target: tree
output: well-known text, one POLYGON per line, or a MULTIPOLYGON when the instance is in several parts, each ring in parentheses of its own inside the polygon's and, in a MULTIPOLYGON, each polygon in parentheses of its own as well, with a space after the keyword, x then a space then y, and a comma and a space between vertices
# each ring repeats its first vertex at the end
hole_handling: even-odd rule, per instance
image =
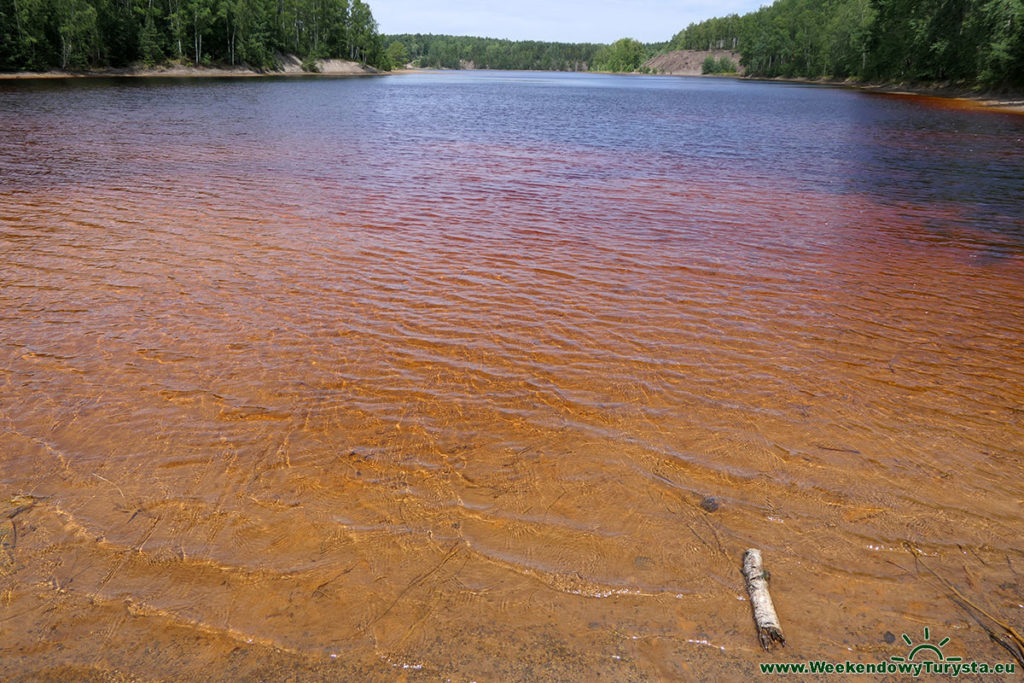
POLYGON ((709 54, 705 58, 702 65, 702 74, 720 74, 735 73, 737 69, 735 64, 730 58, 726 56, 716 59, 713 55, 709 54))
POLYGON ((205 33, 212 21, 214 15, 210 0, 186 0, 185 10, 188 17, 192 38, 194 63, 198 66, 202 62, 203 48, 203 38, 205 33))
POLYGON ((1024 3, 1019 0, 988 0, 980 8, 975 19, 977 33, 982 36, 979 59, 979 80, 987 85, 994 86, 1020 85, 1024 84, 1024 3))
POLYGON ((578 44, 530 41, 515 41, 464 36, 403 34, 382 37, 383 42, 389 44, 399 42, 406 48, 408 55, 406 60, 422 67, 462 68, 467 63, 472 63, 475 68, 508 69, 527 69, 585 71, 591 66, 598 51, 606 46, 595 44, 578 44))
POLYGON ((145 64, 152 65, 162 61, 165 56, 160 43, 160 34, 157 28, 157 15, 151 4, 143 11, 142 26, 138 35, 138 53, 145 64))
POLYGON ((631 38, 622 38, 608 47, 601 50, 595 57, 594 70, 614 72, 631 72, 636 71, 644 60, 644 49, 642 44, 631 38))
POLYGON ((21 68, 36 70, 43 70, 57 64, 59 46, 52 42, 50 37, 54 35, 53 19, 48 0, 11 0, 4 14, 10 17, 8 32, 15 38, 7 48, 11 62, 21 68))
POLYGON ((765 76, 844 77, 867 77, 882 80, 922 80, 1010 86, 1024 84, 1024 0, 777 0, 772 4, 740 17, 732 15, 692 24, 674 36, 668 46, 672 49, 710 49, 729 47, 739 50, 748 74, 765 76))
POLYGON ((864 73, 867 65, 870 31, 874 16, 874 11, 869 0, 855 0, 839 4, 830 20, 826 31, 827 39, 824 73, 840 77, 849 77, 864 73))
POLYGON ((368 5, 360 0, 352 0, 349 21, 349 59, 356 61, 366 61, 367 57, 374 49, 374 38, 377 37, 376 24, 368 5))
POLYGON ((409 59, 408 51, 403 43, 397 40, 393 40, 388 46, 387 51, 388 58, 392 66, 403 66, 408 63, 409 59))
POLYGON ((57 26, 60 43, 60 67, 63 69, 84 67, 88 65, 97 37, 96 23, 97 15, 95 8, 84 0, 57 0, 54 4, 57 26))

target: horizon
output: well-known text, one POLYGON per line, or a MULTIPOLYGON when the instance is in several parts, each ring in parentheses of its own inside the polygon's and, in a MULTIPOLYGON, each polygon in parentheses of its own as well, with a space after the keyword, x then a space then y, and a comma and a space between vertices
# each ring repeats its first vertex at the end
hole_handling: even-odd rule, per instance
POLYGON ((626 36, 644 43, 666 42, 690 24, 729 14, 745 14, 771 3, 764 0, 726 0, 719 2, 700 0, 682 3, 665 0, 638 0, 628 3, 621 0, 595 5, 578 0, 563 0, 556 2, 525 0, 512 7, 494 8, 493 4, 475 0, 467 0, 456 9, 441 9, 424 6, 411 0, 368 0, 381 35, 419 34, 448 35, 526 41, 609 44, 626 36))

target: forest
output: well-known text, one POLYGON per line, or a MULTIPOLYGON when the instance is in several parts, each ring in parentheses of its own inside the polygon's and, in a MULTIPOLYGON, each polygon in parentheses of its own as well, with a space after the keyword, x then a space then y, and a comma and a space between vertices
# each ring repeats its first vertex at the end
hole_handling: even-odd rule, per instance
POLYGON ((1024 2, 1020 0, 779 0, 750 14, 720 17, 690 25, 671 39, 668 49, 738 49, 748 75, 770 77, 855 78, 879 81, 953 83, 991 88, 1024 88, 1024 2))
POLYGON ((404 35, 384 36, 389 56, 396 66, 407 62, 421 69, 500 69, 504 70, 628 72, 643 71, 643 62, 666 48, 668 43, 641 43, 631 38, 624 38, 609 45, 597 43, 555 43, 532 40, 511 41, 494 38, 477 38, 466 36, 404 35))
POLYGON ((595 55, 607 46, 599 44, 581 43, 560 43, 536 41, 515 41, 500 39, 446 35, 403 34, 385 36, 384 40, 388 45, 388 52, 397 63, 412 63, 415 67, 457 69, 469 67, 508 70, 588 71, 593 63, 595 55))
POLYGON ((278 52, 300 55, 307 64, 318 58, 344 58, 385 69, 410 63, 418 67, 645 72, 644 61, 665 50, 736 49, 748 75, 768 77, 851 78, 879 81, 941 82, 992 88, 1024 88, 1024 0, 781 0, 742 16, 734 14, 691 24, 666 43, 643 44, 627 37, 610 44, 563 43, 420 34, 381 36, 369 6, 361 0, 0 0, 0 70, 83 69, 178 62, 199 65, 246 65, 259 69, 274 69, 278 52))
MULTIPOLYGON (((701 50, 723 49, 739 51, 747 75, 764 77, 849 78, 876 81, 951 83, 973 87, 1021 89, 1024 85, 1024 0, 780 0, 742 16, 734 14, 692 24, 665 43, 643 44, 626 37, 610 45, 549 43, 449 36, 411 35, 388 36, 392 62, 408 61, 420 67, 614 71, 619 72, 645 71, 644 62, 657 53, 678 49, 701 50)), ((727 65, 705 65, 705 73, 728 71, 727 65)))
POLYGON ((158 64, 173 61, 201 66, 246 64, 257 69, 275 69, 277 52, 301 55, 307 64, 320 57, 349 59, 386 69, 391 67, 369 5, 359 0, 0 0, 0 70, 64 70, 158 64))
POLYGON ((446 35, 403 34, 385 36, 389 54, 395 64, 409 63, 418 68, 477 68, 509 70, 590 71, 630 72, 643 70, 643 62, 667 48, 668 42, 645 44, 630 38, 623 38, 609 45, 593 43, 568 43, 533 41, 514 41, 501 39, 446 35))

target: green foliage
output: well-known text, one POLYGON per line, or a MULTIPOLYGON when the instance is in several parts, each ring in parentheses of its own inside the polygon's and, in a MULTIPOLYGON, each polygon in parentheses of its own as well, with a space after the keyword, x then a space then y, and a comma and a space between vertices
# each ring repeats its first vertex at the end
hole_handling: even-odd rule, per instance
POLYGON ((161 37, 157 27, 158 17, 150 10, 145 10, 143 16, 138 38, 138 53, 141 60, 146 66, 151 66, 164 60, 165 56, 163 51, 161 37))
POLYGON ((59 40, 59 61, 61 69, 82 68, 88 65, 97 39, 97 10, 85 0, 56 0, 53 7, 59 40))
POLYGON ((723 17, 710 19, 703 22, 690 24, 686 29, 678 33, 669 41, 668 50, 737 50, 740 37, 748 18, 733 14, 723 17))
POLYGON ((57 26, 50 0, 0 0, 4 9, 0 14, 0 34, 4 39, 0 51, 8 68, 28 68, 40 71, 54 66, 59 58, 61 48, 57 34, 57 26))
POLYGON ((637 70, 645 59, 645 53, 643 44, 631 38, 622 38, 606 48, 602 48, 594 58, 593 70, 612 72, 633 72, 637 70))
POLYGON ((406 65, 409 60, 409 54, 407 48, 401 41, 393 40, 389 45, 386 51, 387 56, 392 66, 393 67, 406 65))
POLYGON ((725 56, 717 59, 712 55, 709 54, 702 63, 702 74, 728 74, 737 72, 737 66, 729 57, 725 56))
POLYGON ((150 66, 168 60, 198 64, 245 64, 258 69, 274 68, 276 52, 294 52, 310 64, 322 57, 353 59, 376 66, 390 64, 369 6, 361 0, 0 0, 0 69, 17 70, 71 69, 110 66, 126 66, 139 62, 150 66))
POLYGON ((974 31, 982 37, 977 63, 980 80, 986 85, 992 86, 1024 84, 1024 3, 1019 0, 988 0, 981 7, 975 18, 974 31))
POLYGON ((879 80, 950 81, 970 85, 1024 87, 1024 0, 777 0, 772 4, 742 16, 732 14, 691 25, 673 37, 667 48, 696 50, 737 49, 748 74, 757 76, 869 78, 879 80))
POLYGON ((904 0, 871 0, 878 16, 870 35, 872 52, 867 70, 869 76, 914 80, 976 82, 989 86, 1024 86, 1024 3, 1019 0, 922 0, 911 2, 904 0))
POLYGON ((404 34, 383 37, 392 45, 396 42, 405 47, 408 61, 419 67, 459 69, 471 63, 475 68, 564 71, 585 71, 589 69, 597 52, 604 46, 593 44, 554 43, 535 41, 515 41, 475 37, 440 35, 404 34))

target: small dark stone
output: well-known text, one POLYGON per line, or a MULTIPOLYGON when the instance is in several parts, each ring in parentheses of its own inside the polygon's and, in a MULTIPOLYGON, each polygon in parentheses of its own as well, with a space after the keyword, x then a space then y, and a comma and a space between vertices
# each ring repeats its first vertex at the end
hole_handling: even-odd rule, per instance
POLYGON ((649 557, 645 556, 636 556, 634 559, 634 566, 639 569, 649 569, 653 568, 655 564, 653 560, 649 557))
POLYGON ((718 510, 720 506, 719 500, 711 496, 709 496, 702 499, 699 505, 704 510, 708 512, 714 512, 718 510))
POLYGON ((883 640, 888 644, 895 643, 896 637, 891 631, 886 631, 883 636, 883 640))

